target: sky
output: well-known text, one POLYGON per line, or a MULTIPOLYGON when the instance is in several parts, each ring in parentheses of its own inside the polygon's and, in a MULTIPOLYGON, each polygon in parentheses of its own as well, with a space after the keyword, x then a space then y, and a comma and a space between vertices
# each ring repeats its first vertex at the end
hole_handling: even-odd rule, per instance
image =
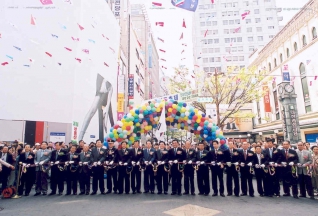
MULTIPOLYGON (((162 49, 166 51, 165 53, 158 51, 160 59, 165 59, 166 61, 160 60, 160 66, 165 75, 171 76, 174 72, 174 67, 182 66, 183 65, 193 71, 193 60, 192 27, 193 12, 173 7, 170 0, 131 0, 131 3, 141 3, 145 4, 149 18, 151 23, 152 29, 158 50, 162 49), (161 9, 152 6, 152 2, 162 3, 161 9), (155 25, 156 22, 164 22, 164 26, 155 25), (183 19, 185 20, 186 28, 182 28, 183 19), (164 43, 158 40, 157 37, 163 39, 164 43), (179 40, 182 33, 183 33, 183 39, 179 40), (186 44, 187 46, 181 45, 186 44)), ((283 21, 280 22, 280 25, 285 25, 300 9, 303 6, 308 2, 307 0, 276 0, 276 6, 282 8, 282 12, 278 13, 278 16, 283 16, 283 21), (285 4, 288 1, 288 5, 285 4)))

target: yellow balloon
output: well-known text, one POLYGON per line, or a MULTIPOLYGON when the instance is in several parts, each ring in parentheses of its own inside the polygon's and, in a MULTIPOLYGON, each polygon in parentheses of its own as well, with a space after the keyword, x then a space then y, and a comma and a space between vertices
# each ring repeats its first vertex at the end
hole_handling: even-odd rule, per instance
POLYGON ((201 121, 201 119, 197 119, 196 122, 196 123, 200 123, 201 121))
POLYGON ((130 114, 133 115, 135 114, 134 110, 130 110, 130 114))
POLYGON ((113 132, 115 134, 117 134, 117 129, 114 129, 113 132))
POLYGON ((173 103, 172 108, 176 109, 178 107, 176 106, 178 105, 174 104, 173 103))
POLYGON ((169 107, 168 112, 172 112, 172 108, 170 108, 169 107))
POLYGON ((198 109, 195 108, 194 111, 197 115, 198 112, 198 109))
POLYGON ((145 110, 148 108, 146 106, 142 106, 142 109, 145 110))
POLYGON ((156 108, 156 112, 160 112, 160 108, 158 108, 160 107, 156 108))
POLYGON ((139 127, 140 125, 139 121, 138 123, 137 121, 136 126, 139 127))
POLYGON ((122 130, 126 130, 126 126, 124 124, 122 127, 122 130))
POLYGON ((132 126, 133 126, 133 122, 129 122, 129 125, 132 126))
POLYGON ((144 133, 144 129, 142 129, 141 128, 140 133, 144 133))

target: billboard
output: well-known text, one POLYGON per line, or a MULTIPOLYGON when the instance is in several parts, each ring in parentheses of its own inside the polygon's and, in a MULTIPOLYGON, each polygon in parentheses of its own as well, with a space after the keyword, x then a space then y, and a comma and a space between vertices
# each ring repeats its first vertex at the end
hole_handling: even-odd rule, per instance
POLYGON ((73 130, 72 139, 89 138, 89 134, 98 134, 98 138, 102 138, 113 123, 117 108, 117 73, 120 30, 117 22, 107 3, 103 0, 96 0, 92 3, 84 0, 71 1, 15 0, 17 1, 3 0, 0 4, 1 11, 0 18, 1 37, 0 42, 0 70, 1 74, 0 85, 0 119, 40 121, 71 123, 76 122, 76 134, 73 130))

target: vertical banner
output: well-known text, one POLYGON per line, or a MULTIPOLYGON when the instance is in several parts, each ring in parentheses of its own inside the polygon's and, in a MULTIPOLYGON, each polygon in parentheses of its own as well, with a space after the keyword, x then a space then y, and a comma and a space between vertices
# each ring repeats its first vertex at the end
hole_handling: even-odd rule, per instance
POLYGON ((74 121, 73 120, 72 129, 72 135, 71 139, 72 137, 72 142, 77 142, 78 136, 78 127, 79 123, 74 121))
POLYGON ((271 113, 270 97, 269 89, 270 88, 266 85, 263 86, 263 90, 265 93, 263 100, 264 98, 264 105, 265 113, 271 113))
POLYGON ((115 0, 114 2, 114 6, 113 11, 116 18, 117 19, 119 19, 121 14, 121 0, 115 0))
POLYGON ((190 11, 195 12, 197 7, 198 3, 199 0, 171 0, 172 5, 176 7, 190 11))
POLYGON ((118 87, 117 104, 117 120, 120 121, 124 114, 124 106, 125 98, 124 100, 125 92, 125 76, 123 75, 119 75, 118 78, 118 87))
POLYGON ((129 74, 128 87, 128 98, 130 99, 134 99, 134 74, 129 74))
POLYGON ((290 82, 290 75, 288 65, 286 64, 287 65, 283 65, 282 70, 282 78, 283 82, 290 82))

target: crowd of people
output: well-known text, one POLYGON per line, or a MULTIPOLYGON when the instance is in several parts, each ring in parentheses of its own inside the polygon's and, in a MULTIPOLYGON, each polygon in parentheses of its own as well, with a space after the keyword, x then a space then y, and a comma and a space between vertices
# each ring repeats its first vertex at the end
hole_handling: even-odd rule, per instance
POLYGON ((82 139, 77 146, 71 143, 67 147, 64 142, 49 143, 45 142, 37 143, 33 146, 20 144, 15 148, 6 146, 2 146, 0 150, 0 177, 3 190, 12 185, 17 187, 17 195, 29 196, 35 184, 35 196, 44 195, 95 195, 98 191, 102 194, 119 194, 128 193, 137 194, 142 193, 141 184, 143 175, 143 193, 168 194, 168 188, 171 183, 171 195, 197 195, 208 196, 212 190, 212 196, 218 196, 225 197, 225 185, 228 196, 247 196, 254 197, 253 177, 256 177, 258 196, 281 197, 281 182, 283 187, 283 196, 304 197, 314 199, 314 193, 318 186, 318 147, 314 146, 311 150, 304 142, 297 143, 297 149, 293 148, 288 140, 278 147, 271 138, 265 142, 259 142, 251 144, 247 142, 239 143, 228 141, 228 149, 224 150, 216 139, 211 146, 204 142, 193 144, 187 140, 183 145, 174 139, 170 145, 164 142, 154 143, 147 141, 144 145, 136 140, 130 148, 124 140, 119 146, 115 147, 112 141, 108 141, 108 147, 103 146, 102 142, 98 140, 94 143, 86 144, 82 139), (104 178, 105 173, 107 175, 106 184, 104 178), (64 187, 66 180, 66 194, 64 187), (196 172, 196 183, 194 177, 196 172))

